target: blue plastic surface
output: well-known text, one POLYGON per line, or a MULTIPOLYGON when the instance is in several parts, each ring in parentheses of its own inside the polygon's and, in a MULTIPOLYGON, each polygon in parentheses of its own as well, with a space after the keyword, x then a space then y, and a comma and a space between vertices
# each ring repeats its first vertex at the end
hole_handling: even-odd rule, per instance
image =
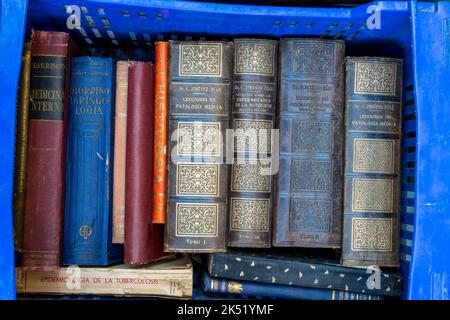
POLYGON ((0 0, 0 121, 1 126, 0 131, 0 299, 15 299, 14 257, 12 223, 12 196, 14 151, 15 133, 16 111, 16 94, 19 77, 25 20, 25 16, 27 0, 0 0))
MULTIPOLYGON (((448 193, 450 186, 450 114, 449 96, 450 76, 450 3, 419 3, 415 1, 382 1, 351 8, 299 8, 216 4, 174 0, 70 0, 29 0, 28 26, 38 29, 65 31, 67 16, 65 4, 78 5, 81 10, 81 29, 70 31, 79 44, 105 46, 129 45, 152 48, 152 42, 161 39, 230 39, 236 36, 262 36, 276 38, 287 36, 309 36, 346 39, 347 55, 363 55, 400 57, 404 59, 403 121, 401 223, 401 265, 405 280, 405 299, 436 299, 449 298, 450 282, 450 254, 448 248, 450 237, 450 199, 448 193), (367 29, 366 22, 373 4, 380 12, 380 29, 367 29)), ((26 0, 1 0, 0 16, 2 28, 1 47, 9 49, 0 51, 0 90, 6 90, 1 96, 1 122, 4 129, 1 133, 0 238, 8 240, 0 242, 0 289, 11 288, 12 279, 11 220, 11 194, 15 88, 18 78, 22 29, 10 26, 12 20, 22 27, 26 0), (18 15, 5 15, 8 8, 17 7, 18 15)))
POLYGON ((412 26, 414 43, 413 51, 416 94, 417 121, 416 154, 416 189, 414 231, 410 277, 408 295, 408 299, 450 299, 450 293, 450 128, 450 3, 445 1, 440 3, 419 3, 413 10, 412 26))

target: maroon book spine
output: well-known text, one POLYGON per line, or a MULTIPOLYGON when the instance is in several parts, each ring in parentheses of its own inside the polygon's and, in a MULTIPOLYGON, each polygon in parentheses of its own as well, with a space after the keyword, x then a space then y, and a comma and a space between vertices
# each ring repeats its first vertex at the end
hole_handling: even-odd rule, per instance
POLYGON ((125 195, 125 237, 124 241, 125 251, 125 264, 144 264, 153 260, 154 242, 152 219, 152 188, 153 166, 153 139, 154 117, 154 84, 153 65, 149 62, 129 62, 128 79, 127 118, 126 152, 125 195))
POLYGON ((61 32, 43 32, 37 31, 32 34, 31 43, 30 103, 27 154, 26 198, 25 203, 23 251, 22 263, 23 269, 34 270, 54 270, 59 268, 61 263, 62 239, 62 229, 64 206, 65 167, 66 161, 66 131, 69 82, 70 77, 69 34, 61 32))

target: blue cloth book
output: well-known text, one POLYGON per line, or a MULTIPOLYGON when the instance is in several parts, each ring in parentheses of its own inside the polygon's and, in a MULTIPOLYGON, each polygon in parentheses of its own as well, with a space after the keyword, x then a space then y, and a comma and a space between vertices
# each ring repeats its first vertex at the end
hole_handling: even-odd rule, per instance
POLYGON ((121 262, 123 253, 123 245, 112 245, 112 199, 113 137, 114 91, 112 85, 115 78, 113 60, 109 58, 93 57, 76 57, 73 61, 71 83, 69 113, 68 140, 68 156, 67 165, 63 265, 81 265, 85 266, 108 265, 121 262))
POLYGON ((304 300, 381 300, 385 298, 379 295, 365 294, 335 290, 328 290, 302 287, 285 285, 269 284, 247 281, 238 281, 211 277, 207 271, 204 271, 202 275, 202 282, 203 290, 207 293, 217 293, 233 295, 238 298, 241 297, 246 298, 250 297, 261 298, 289 299, 304 300))

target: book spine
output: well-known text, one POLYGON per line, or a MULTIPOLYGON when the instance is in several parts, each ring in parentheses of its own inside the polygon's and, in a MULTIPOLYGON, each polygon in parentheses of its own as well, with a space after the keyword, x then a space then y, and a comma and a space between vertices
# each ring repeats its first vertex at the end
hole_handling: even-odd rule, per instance
POLYGON ((128 68, 128 98, 126 152, 125 223, 125 264, 142 264, 150 262, 152 258, 153 237, 152 216, 153 137, 154 105, 153 87, 154 89, 153 66, 150 62, 143 62, 131 61, 128 68))
POLYGON ((332 263, 306 259, 302 260, 287 256, 246 255, 228 252, 229 253, 216 253, 208 255, 206 263, 210 275, 216 278, 222 278, 241 281, 248 281, 279 285, 288 285, 309 288, 350 292, 388 296, 400 296, 402 292, 402 278, 400 273, 377 271, 377 269, 351 268, 332 263))
POLYGON ((167 145, 167 96, 168 88, 167 84, 168 78, 168 41, 160 41, 155 43, 155 118, 154 142, 153 183, 153 223, 162 224, 165 222, 166 201, 167 145))
POLYGON ((114 148, 113 197, 113 243, 124 244, 124 238, 125 202, 125 181, 126 147, 127 113, 128 70, 128 61, 118 61, 116 68, 116 98, 114 136, 114 148))
POLYGON ((131 296, 157 296, 187 298, 191 297, 193 284, 192 281, 192 268, 183 270, 170 270, 166 272, 162 270, 129 269, 109 268, 72 268, 62 268, 58 271, 49 272, 33 271, 25 271, 20 268, 16 268, 16 284, 17 292, 21 293, 38 294, 73 294, 131 296))
POLYGON ((307 39, 283 39, 280 43, 280 86, 278 124, 280 139, 280 148, 279 171, 276 181, 273 242, 273 246, 340 248, 341 244, 341 234, 343 170, 343 140, 344 70, 345 42, 341 40, 307 39))
POLYGON ((402 84, 402 60, 398 59, 370 57, 347 57, 346 116, 345 174, 343 237, 343 248, 342 261, 344 265, 355 266, 399 266, 399 228, 400 206, 400 150, 402 84))
POLYGON ((25 206, 25 190, 26 168, 27 164, 26 160, 27 152, 28 116, 29 110, 30 88, 31 51, 31 42, 26 42, 23 49, 21 71, 19 83, 19 90, 17 104, 16 135, 14 175, 13 213, 14 215, 14 230, 15 250, 22 253, 23 243, 24 214, 25 206))
POLYGON ((202 282, 203 288, 205 292, 229 294, 240 296, 251 296, 284 299, 309 300, 382 300, 383 296, 332 290, 325 290, 313 288, 309 288, 286 285, 266 284, 248 281, 236 281, 218 278, 213 278, 204 271, 202 282))
POLYGON ((68 77, 70 72, 69 43, 69 37, 67 33, 57 32, 43 32, 37 31, 32 33, 31 49, 30 91, 28 136, 27 143, 27 165, 26 169, 24 227, 22 266, 29 269, 56 269, 60 267, 64 202, 66 127, 68 77))
POLYGON ((107 265, 111 263, 116 251, 111 247, 112 235, 112 145, 112 118, 114 102, 112 83, 114 72, 112 59, 95 57, 76 57, 73 62, 73 72, 71 81, 68 138, 68 153, 66 187, 66 204, 64 238, 64 254, 63 261, 64 265, 107 265))
POLYGON ((277 41, 257 39, 235 39, 233 86, 232 93, 232 121, 231 125, 234 130, 234 159, 231 172, 229 210, 228 245, 234 247, 270 247, 271 243, 272 209, 273 205, 271 196, 273 187, 272 160, 272 131, 275 127, 276 95, 277 91, 277 58, 278 46, 277 41))
POLYGON ((169 41, 169 135, 171 139, 169 146, 169 159, 167 171, 169 199, 167 209, 165 239, 165 251, 188 252, 205 252, 226 251, 226 243, 229 178, 228 169, 225 160, 226 155, 224 141, 229 124, 230 105, 233 58, 233 42, 188 41, 184 42, 169 41))

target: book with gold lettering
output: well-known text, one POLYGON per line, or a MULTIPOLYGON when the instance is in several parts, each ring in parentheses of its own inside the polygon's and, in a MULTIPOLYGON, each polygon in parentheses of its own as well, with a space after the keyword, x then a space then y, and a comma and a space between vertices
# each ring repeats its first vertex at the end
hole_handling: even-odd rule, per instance
POLYGON ((143 266, 132 268, 126 265, 120 265, 112 267, 100 268, 86 267, 80 268, 75 266, 62 268, 58 271, 47 272, 37 271, 25 271, 20 268, 16 268, 16 287, 18 293, 35 294, 80 295, 133 296, 152 296, 176 298, 188 298, 192 297, 193 279, 193 270, 191 260, 185 256, 177 259, 158 262, 143 266))
POLYGON ((273 246, 300 247, 341 248, 343 164, 343 152, 344 68, 345 44, 343 40, 287 38, 280 41, 280 91, 279 95, 278 124, 280 132, 280 150, 279 171, 275 181, 275 196, 273 238, 273 246))
POLYGON ((28 121, 29 106, 31 57, 31 42, 26 42, 23 49, 21 71, 19 83, 19 88, 17 104, 16 137, 15 153, 14 178, 13 210, 14 216, 14 230, 15 250, 22 253, 23 239, 23 224, 25 204, 25 188, 26 168, 28 121))
POLYGON ((342 261, 344 265, 355 266, 377 265, 382 266, 399 266, 400 180, 401 124, 402 78, 402 59, 370 57, 348 57, 346 61, 347 80, 346 93, 346 129, 345 162, 344 212, 343 227, 343 246, 342 261))
POLYGON ((270 247, 271 243, 272 212, 273 204, 272 197, 275 163, 272 163, 272 156, 278 156, 277 151, 272 150, 272 131, 275 127, 275 120, 277 85, 277 59, 278 45, 277 41, 261 39, 235 39, 234 69, 232 93, 232 116, 231 125, 234 130, 234 159, 231 171, 229 210, 228 245, 234 247, 270 247))
POLYGON ((70 93, 67 166, 64 232, 64 243, 63 264, 84 266, 107 265, 120 262, 123 254, 123 246, 118 244, 112 244, 112 198, 113 182, 112 178, 113 162, 112 134, 114 107, 114 92, 113 79, 115 79, 115 65, 112 59, 100 57, 76 57, 73 61, 70 93))
POLYGON ((202 271, 202 286, 204 291, 210 293, 218 293, 234 295, 236 298, 259 297, 268 299, 309 300, 382 300, 384 297, 380 295, 351 292, 340 290, 312 288, 290 285, 286 285, 270 283, 271 284, 252 281, 233 280, 211 277, 207 271, 202 271))
POLYGON ((66 159, 66 144, 68 93, 70 77, 70 64, 71 48, 69 34, 62 32, 55 32, 33 31, 31 38, 31 60, 30 83, 29 120, 27 147, 27 162, 26 173, 24 227, 22 266, 29 269, 57 269, 61 266, 62 244, 62 232, 64 205, 64 194, 66 159))
POLYGON ((166 168, 167 164, 167 98, 168 87, 167 85, 168 75, 168 41, 159 41, 155 43, 155 86, 154 103, 155 107, 154 124, 154 151, 153 174, 153 223, 162 224, 165 222, 166 203, 166 176, 167 172, 166 168))
POLYGON ((229 179, 224 142, 226 131, 229 127, 230 102, 233 60, 233 42, 185 41, 169 41, 169 52, 169 157, 167 169, 168 189, 168 198, 165 239, 165 251, 188 252, 213 252, 226 250, 226 243, 229 179))

